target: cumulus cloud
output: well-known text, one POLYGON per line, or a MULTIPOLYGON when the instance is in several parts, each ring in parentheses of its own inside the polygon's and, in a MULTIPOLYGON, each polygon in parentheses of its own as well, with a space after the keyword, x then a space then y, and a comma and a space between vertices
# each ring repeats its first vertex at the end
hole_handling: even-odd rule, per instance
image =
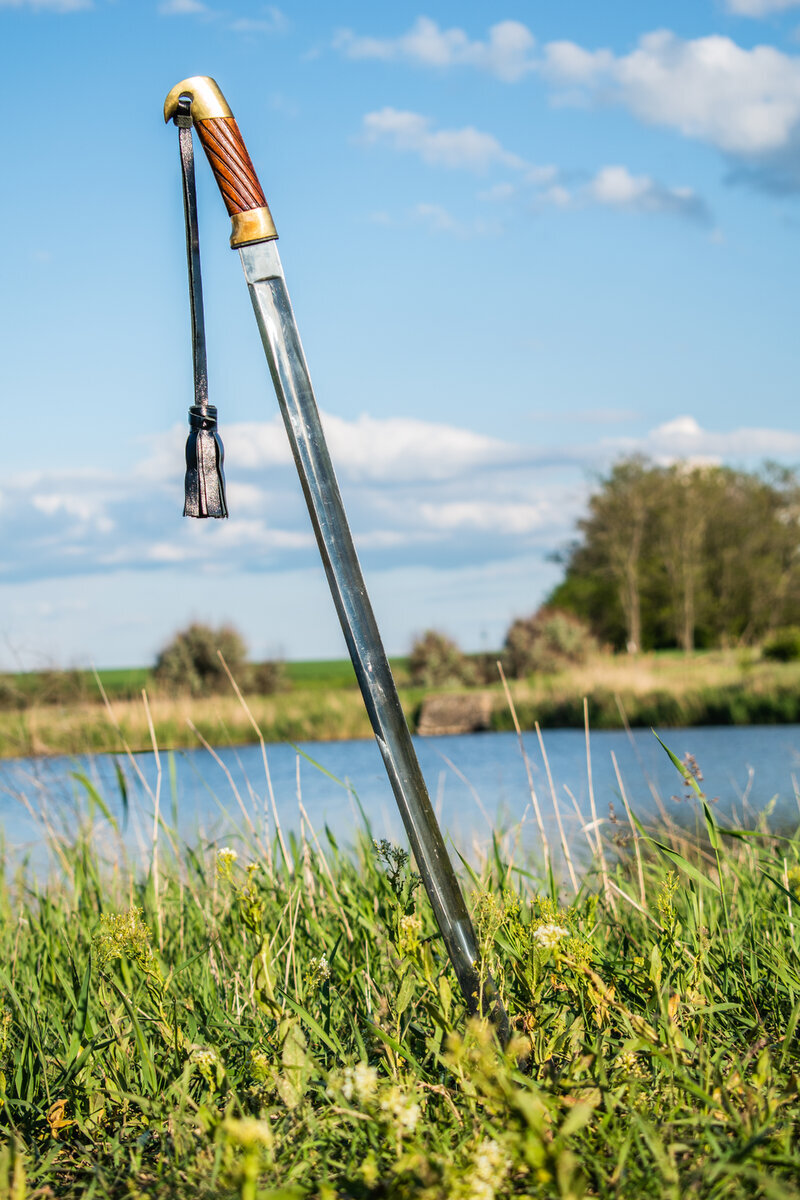
POLYGON ((504 149, 495 137, 470 126, 459 129, 434 130, 431 119, 418 113, 388 107, 366 114, 363 120, 363 137, 368 144, 383 143, 396 150, 414 153, 428 164, 452 168, 463 168, 483 173, 495 165, 520 170, 528 166, 521 157, 504 149))
POLYGON ((703 200, 688 187, 666 187, 646 175, 634 176, 622 165, 602 167, 584 190, 585 196, 596 203, 614 208, 639 212, 665 212, 705 222, 709 220, 709 213, 703 200))
POLYGON ((473 40, 460 28, 441 29, 434 20, 421 15, 407 33, 394 38, 359 37, 350 30, 339 31, 334 41, 334 46, 351 59, 372 59, 382 61, 406 61, 419 65, 441 69, 460 66, 466 66, 485 71, 506 82, 515 82, 533 69, 535 40, 529 29, 519 21, 507 20, 495 24, 489 29, 486 41, 473 40))
MULTIPOLYGON (((365 115, 362 124, 362 139, 369 145, 382 144, 398 152, 413 153, 429 165, 452 169, 463 169, 485 174, 491 170, 511 171, 516 181, 497 183, 483 192, 480 198, 491 203, 510 201, 520 196, 535 197, 537 204, 565 208, 596 204, 628 211, 671 214, 705 222, 710 218, 707 207, 700 197, 688 187, 669 187, 645 175, 635 176, 623 165, 603 166, 588 183, 580 187, 566 186, 566 174, 553 165, 535 165, 503 147, 494 136, 471 127, 436 130, 430 118, 418 113, 388 107, 365 115)), ((454 234, 463 237, 484 236, 497 233, 497 224, 461 221, 440 205, 425 202, 416 206, 411 218, 434 232, 454 234)), ((373 218, 381 223, 393 224, 385 212, 373 218)))
POLYGON ((572 42, 551 42, 545 48, 541 69, 545 78, 562 89, 562 103, 620 104, 644 122, 676 129, 685 136, 711 144, 749 170, 754 181, 783 188, 800 186, 800 168, 797 151, 800 140, 800 58, 765 45, 744 49, 727 37, 716 35, 685 41, 666 29, 644 35, 630 54, 619 56, 607 49, 588 50, 572 42))
POLYGON ((750 462, 767 459, 797 460, 800 456, 800 434, 784 430, 754 427, 747 427, 726 431, 712 431, 704 429, 693 415, 681 415, 656 427, 640 439, 622 438, 605 440, 605 449, 618 454, 640 452, 662 462, 685 458, 697 461, 724 462, 750 462))
MULTIPOLYGON (((444 571, 458 565, 490 563, 554 549, 568 537, 585 502, 587 469, 605 469, 617 456, 639 452, 663 462, 679 459, 754 463, 768 457, 792 461, 800 458, 800 434, 765 428, 707 431, 691 415, 679 416, 637 437, 587 437, 584 444, 538 446, 506 442, 462 427, 401 417, 380 419, 366 414, 351 420, 329 414, 322 419, 359 550, 371 568, 431 566, 444 571)), ((233 424, 224 429, 231 518, 227 521, 189 521, 181 518, 183 429, 176 428, 150 441, 140 463, 127 475, 98 470, 39 472, 6 477, 0 506, 3 528, 1 583, 127 572, 161 572, 188 565, 201 572, 286 571, 318 566, 318 554, 284 431, 278 419, 257 423, 233 424)), ((575 413, 574 420, 589 422, 593 415, 575 413)))

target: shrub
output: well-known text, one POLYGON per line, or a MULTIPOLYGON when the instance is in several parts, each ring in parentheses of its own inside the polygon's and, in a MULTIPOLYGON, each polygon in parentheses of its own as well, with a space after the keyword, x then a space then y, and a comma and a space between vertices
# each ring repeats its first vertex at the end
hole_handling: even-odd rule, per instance
POLYGON ((246 646, 242 637, 233 626, 224 625, 216 629, 202 623, 193 623, 186 629, 177 633, 158 655, 154 671, 155 679, 171 690, 198 694, 225 690, 229 685, 225 672, 217 652, 221 652, 233 676, 242 675, 246 660, 246 646))
POLYGON ((434 630, 429 630, 413 642, 408 661, 408 668, 412 684, 416 686, 441 686, 454 683, 470 683, 474 681, 474 673, 472 665, 454 641, 442 633, 434 630))
POLYGON ((289 690, 291 685, 284 662, 277 660, 269 660, 251 666, 246 676, 246 685, 249 692, 261 695, 270 695, 275 693, 289 690))
POLYGON ((794 626, 789 626, 776 630, 773 634, 763 645, 762 654, 765 659, 784 662, 800 660, 800 627, 794 626))
POLYGON ((504 646, 504 658, 507 672, 517 678, 522 678, 535 672, 554 672, 568 665, 582 663, 589 655, 597 651, 597 644, 588 627, 580 618, 561 610, 542 608, 529 617, 515 620, 508 631, 504 646))

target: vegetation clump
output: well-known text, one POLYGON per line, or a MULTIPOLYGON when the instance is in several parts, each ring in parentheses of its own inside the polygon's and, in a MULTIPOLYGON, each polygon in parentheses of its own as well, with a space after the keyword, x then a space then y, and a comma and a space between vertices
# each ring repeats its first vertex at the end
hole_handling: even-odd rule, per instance
POLYGON ((254 827, 251 843, 179 851, 169 864, 166 844, 148 874, 103 867, 97 856, 98 830, 85 829, 70 847, 58 844, 63 877, 0 879, 0 1196, 221 1199, 226 1200, 510 1200, 635 1200, 799 1197, 800 838, 720 828, 692 773, 683 771, 708 838, 695 845, 674 825, 652 835, 631 823, 632 836, 601 852, 574 889, 560 890, 552 874, 507 856, 500 833, 472 882, 470 899, 484 964, 499 988, 515 1031, 508 1047, 500 1049, 488 1024, 467 1014, 425 896, 403 850, 363 837, 353 855, 304 837, 274 844, 254 827))
POLYGON ((800 626, 790 626, 776 631, 765 641, 762 647, 762 656, 768 660, 782 662, 792 662, 800 660, 800 626))
POLYGON ((413 686, 439 687, 451 684, 474 682, 474 672, 468 658, 459 648, 455 641, 439 631, 429 630, 413 641, 407 665, 410 678, 413 686))
POLYGON ((228 624, 215 628, 195 621, 184 630, 179 631, 163 648, 158 655, 153 672, 155 680, 168 689, 187 692, 193 695, 228 689, 230 685, 220 658, 220 653, 234 675, 244 667, 247 657, 247 648, 239 632, 228 624))
POLYGON ((184 630, 178 632, 160 652, 153 670, 154 681, 168 692, 201 696, 230 691, 229 672, 245 691, 266 695, 285 690, 290 686, 284 663, 277 661, 270 661, 254 664, 247 663, 247 648, 243 637, 232 625, 226 624, 216 628, 195 621, 184 630))
POLYGON ((548 608, 540 608, 537 612, 526 618, 518 618, 512 623, 505 640, 503 658, 507 673, 516 678, 523 678, 534 673, 552 673, 567 666, 583 664, 599 648, 586 623, 571 613, 548 608))

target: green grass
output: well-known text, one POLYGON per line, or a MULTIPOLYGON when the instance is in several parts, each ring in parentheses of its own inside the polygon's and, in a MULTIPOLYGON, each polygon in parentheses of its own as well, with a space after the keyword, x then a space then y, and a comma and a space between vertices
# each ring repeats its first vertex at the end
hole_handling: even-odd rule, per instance
POLYGON ((549 1199, 800 1197, 800 839, 720 829, 702 794, 693 796, 705 839, 693 844, 671 823, 654 835, 633 825, 598 853, 576 892, 567 884, 557 892, 537 865, 513 859, 514 831, 491 842, 484 862, 465 877, 482 948, 512 1019, 515 1040, 503 1053, 484 1023, 469 1021, 425 899, 402 855, 363 836, 353 854, 308 830, 285 846, 252 828, 240 837, 238 859, 210 845, 180 846, 165 824, 146 873, 127 867, 113 831, 96 811, 99 824, 53 845, 61 868, 42 883, 20 871, 0 879, 0 1197, 204 1197, 436 1200, 522 1196, 549 1199))

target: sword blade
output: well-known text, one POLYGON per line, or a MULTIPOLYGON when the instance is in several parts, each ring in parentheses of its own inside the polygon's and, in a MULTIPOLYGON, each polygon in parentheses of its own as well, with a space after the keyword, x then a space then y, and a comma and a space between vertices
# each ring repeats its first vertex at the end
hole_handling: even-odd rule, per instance
POLYGON ((416 862, 432 904, 434 913, 469 1008, 490 1011, 502 1042, 508 1040, 508 1020, 496 991, 479 966, 479 949, 469 914, 437 823, 368 596, 328 449, 275 241, 263 241, 240 247, 240 254, 268 363, 335 605, 365 703, 416 862))

